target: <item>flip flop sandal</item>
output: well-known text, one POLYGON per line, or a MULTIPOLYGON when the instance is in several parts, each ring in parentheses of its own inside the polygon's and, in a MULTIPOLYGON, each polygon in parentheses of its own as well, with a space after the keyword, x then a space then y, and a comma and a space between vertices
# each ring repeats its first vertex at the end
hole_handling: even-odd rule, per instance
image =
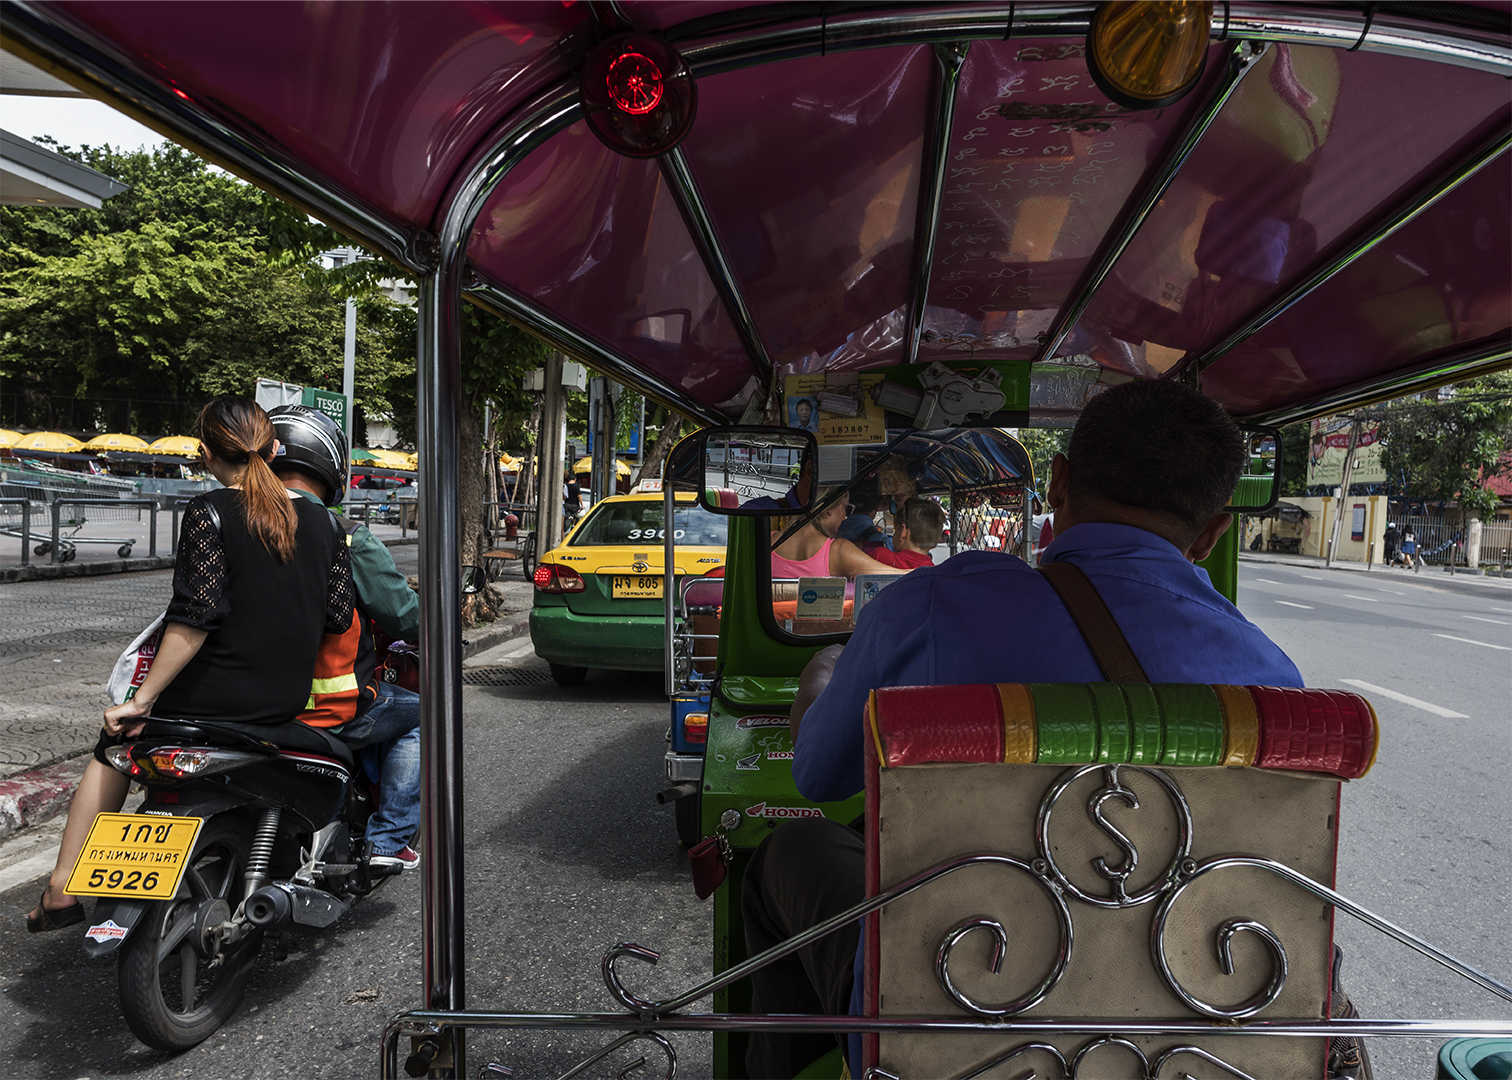
POLYGON ((86 918, 82 902, 76 900, 69 906, 54 910, 47 909, 43 906, 47 893, 45 888, 38 901, 38 915, 28 914, 26 918, 28 933, 47 932, 64 928, 81 922, 86 918))

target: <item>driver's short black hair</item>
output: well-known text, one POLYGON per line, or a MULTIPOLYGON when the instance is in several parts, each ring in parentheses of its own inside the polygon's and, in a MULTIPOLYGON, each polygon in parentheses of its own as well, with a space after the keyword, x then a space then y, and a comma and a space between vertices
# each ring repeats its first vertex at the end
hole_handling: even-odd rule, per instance
POLYGON ((1071 435, 1067 455, 1071 464, 1070 485, 1073 495, 1091 495, 1111 502, 1176 516, 1196 533, 1229 503, 1245 465, 1245 436, 1218 403, 1187 386, 1167 380, 1137 380, 1105 390, 1087 403, 1071 435))

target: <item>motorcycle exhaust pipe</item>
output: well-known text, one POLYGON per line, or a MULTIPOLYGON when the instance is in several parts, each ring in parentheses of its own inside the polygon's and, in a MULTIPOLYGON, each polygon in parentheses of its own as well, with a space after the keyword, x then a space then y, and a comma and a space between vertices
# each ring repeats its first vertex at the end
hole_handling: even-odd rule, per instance
POLYGON ((692 782, 683 782, 663 791, 657 793, 656 798, 657 803, 662 805, 699 793, 699 784, 692 782))
POLYGON ((245 916, 253 925, 265 929, 283 929, 293 922, 293 911, 290 897, 287 892, 277 886, 263 886, 247 898, 244 907, 245 916))

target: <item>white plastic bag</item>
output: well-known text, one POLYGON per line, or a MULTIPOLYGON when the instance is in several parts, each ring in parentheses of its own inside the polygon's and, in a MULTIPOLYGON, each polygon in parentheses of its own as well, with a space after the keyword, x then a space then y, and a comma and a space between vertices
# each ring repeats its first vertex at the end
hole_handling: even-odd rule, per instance
POLYGON ((145 679, 161 643, 164 626, 164 616, 159 614, 123 652, 115 663, 106 685, 107 692, 114 704, 122 704, 132 697, 145 679))

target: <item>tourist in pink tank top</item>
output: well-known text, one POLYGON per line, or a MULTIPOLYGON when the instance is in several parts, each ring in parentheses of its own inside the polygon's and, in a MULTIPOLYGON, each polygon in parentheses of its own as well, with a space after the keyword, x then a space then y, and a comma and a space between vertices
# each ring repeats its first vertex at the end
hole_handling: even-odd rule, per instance
MULTIPOLYGON (((836 532, 850 510, 843 498, 806 524, 791 537, 772 552, 772 578, 777 579, 842 576, 852 580, 860 573, 899 573, 898 569, 873 560, 851 541, 836 538, 836 532)), ((782 533, 776 532, 771 536, 774 544, 782 533)))

